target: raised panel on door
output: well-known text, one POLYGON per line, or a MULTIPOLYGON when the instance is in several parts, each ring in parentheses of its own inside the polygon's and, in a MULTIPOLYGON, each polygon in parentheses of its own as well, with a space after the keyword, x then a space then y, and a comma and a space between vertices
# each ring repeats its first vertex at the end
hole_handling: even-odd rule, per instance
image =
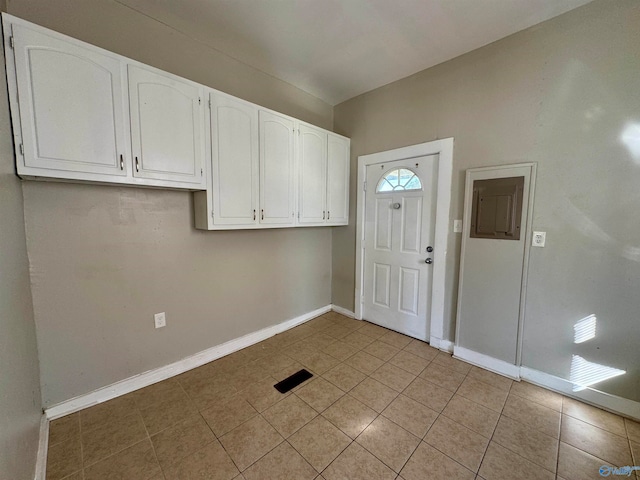
POLYGON ((12 25, 17 86, 24 153, 24 162, 18 161, 18 173, 66 178, 69 171, 72 178, 94 180, 96 175, 127 176, 127 155, 123 98, 122 65, 119 60, 92 49, 38 32, 21 25, 12 25))
POLYGON ((190 83, 133 65, 128 65, 132 146, 134 158, 134 177, 152 179, 204 186, 206 182, 204 175, 203 114, 200 88, 190 83))
POLYGON ((292 119, 265 111, 259 111, 260 158, 260 223, 271 225, 293 225, 295 220, 294 195, 295 182, 294 173, 294 123, 292 119))
POLYGON ((327 160, 328 164, 327 173, 327 223, 334 225, 347 225, 349 218, 349 185, 350 163, 350 140, 336 135, 328 134, 328 147, 327 160))
POLYGON ((327 132, 307 125, 300 125, 298 158, 300 171, 299 176, 299 224, 326 224, 326 186, 327 152, 327 132))
POLYGON ((213 217, 215 225, 255 226, 258 222, 258 154, 259 148, 258 125, 258 110, 256 106, 225 95, 211 93, 212 184, 213 217))

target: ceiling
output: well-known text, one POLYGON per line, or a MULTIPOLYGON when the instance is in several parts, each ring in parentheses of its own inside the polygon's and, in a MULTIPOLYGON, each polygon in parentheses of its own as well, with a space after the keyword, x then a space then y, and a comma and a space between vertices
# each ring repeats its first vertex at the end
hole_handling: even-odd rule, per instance
POLYGON ((585 4, 592 0, 178 0, 116 0, 246 64, 287 82, 333 105, 445 61, 585 4))

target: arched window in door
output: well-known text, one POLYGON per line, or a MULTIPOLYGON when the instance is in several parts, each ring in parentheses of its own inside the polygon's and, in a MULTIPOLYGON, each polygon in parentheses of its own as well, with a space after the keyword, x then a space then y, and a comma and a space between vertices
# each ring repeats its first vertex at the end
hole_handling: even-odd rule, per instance
POLYGON ((422 190, 422 184, 418 176, 412 171, 408 169, 400 168, 402 169, 395 169, 388 172, 384 175, 378 183, 376 190, 376 193, 385 193, 395 191, 401 191, 422 190))

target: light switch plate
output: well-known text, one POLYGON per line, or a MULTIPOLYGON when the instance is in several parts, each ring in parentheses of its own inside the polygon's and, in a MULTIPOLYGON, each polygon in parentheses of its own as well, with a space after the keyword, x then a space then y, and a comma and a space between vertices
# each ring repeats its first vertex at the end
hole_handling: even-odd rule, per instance
POLYGON ((462 220, 454 220, 454 228, 453 226, 454 233, 461 233, 463 228, 462 220))
POLYGON ((532 247, 543 247, 545 246, 546 238, 546 232, 533 231, 532 243, 532 247))

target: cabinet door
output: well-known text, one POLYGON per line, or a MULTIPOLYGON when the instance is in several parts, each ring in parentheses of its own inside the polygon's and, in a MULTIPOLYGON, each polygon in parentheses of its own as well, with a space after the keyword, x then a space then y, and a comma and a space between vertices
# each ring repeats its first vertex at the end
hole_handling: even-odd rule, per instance
POLYGON ((294 169, 294 121, 290 118, 265 111, 259 111, 260 151, 260 223, 272 225, 291 225, 295 222, 294 191, 295 186, 294 169))
POLYGON ((298 158, 299 176, 299 224, 324 224, 326 220, 326 185, 327 153, 327 132, 307 125, 301 124, 299 128, 298 158))
POLYGON ((330 133, 328 134, 327 175, 327 223, 334 225, 344 225, 348 224, 349 212, 349 184, 350 162, 350 140, 330 133))
POLYGON ((18 161, 18 173, 85 180, 108 180, 105 175, 126 176, 127 155, 121 61, 117 59, 79 44, 44 34, 21 25, 12 25, 15 49, 15 63, 24 156, 24 161, 18 161))
POLYGON ((212 196, 214 225, 241 225, 252 226, 258 223, 258 110, 256 106, 223 94, 211 93, 212 182, 212 196))
POLYGON ((138 178, 153 179, 196 186, 205 186, 204 167, 204 144, 203 137, 204 112, 202 104, 200 87, 181 80, 133 65, 128 65, 132 147, 134 159, 134 176, 138 178))

